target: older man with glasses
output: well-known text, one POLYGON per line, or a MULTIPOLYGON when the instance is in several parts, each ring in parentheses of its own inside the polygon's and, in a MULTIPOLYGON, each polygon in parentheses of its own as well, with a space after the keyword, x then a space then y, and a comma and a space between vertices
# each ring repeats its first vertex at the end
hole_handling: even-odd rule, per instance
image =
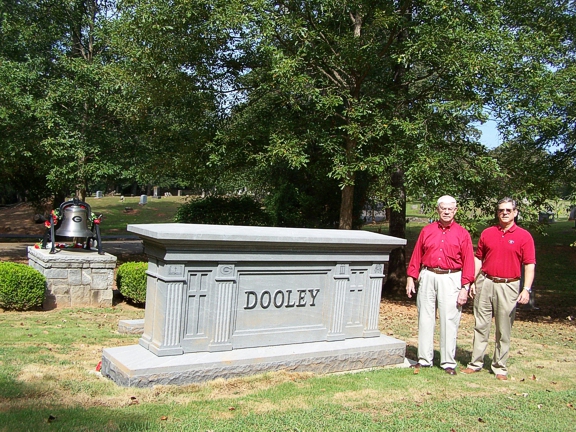
POLYGON ((461 308, 467 301, 469 285, 474 279, 474 258, 471 237, 467 230, 454 221, 457 210, 457 203, 453 197, 445 195, 438 199, 437 206, 439 221, 430 224, 423 228, 418 238, 407 269, 407 278, 406 293, 410 299, 415 292, 415 280, 419 281, 417 298, 418 316, 418 361, 413 367, 431 367, 433 363, 433 341, 437 306, 439 311, 440 333, 440 367, 451 376, 456 374, 456 363, 455 359, 457 332, 461 316, 461 308))
POLYGON ((488 344, 492 317, 495 316, 495 348, 492 360, 491 369, 498 380, 507 380, 508 369, 506 365, 509 357, 511 334, 517 303, 524 304, 528 303, 535 272, 535 248, 533 239, 530 233, 516 225, 515 220, 518 213, 515 200, 507 197, 499 201, 497 207, 498 225, 488 228, 482 232, 475 256, 475 273, 477 277, 476 283, 471 285, 470 296, 474 298, 474 310, 475 324, 472 359, 462 373, 469 374, 482 371, 484 354, 488 344), (522 264, 524 268, 524 287, 520 290, 521 270, 522 264))

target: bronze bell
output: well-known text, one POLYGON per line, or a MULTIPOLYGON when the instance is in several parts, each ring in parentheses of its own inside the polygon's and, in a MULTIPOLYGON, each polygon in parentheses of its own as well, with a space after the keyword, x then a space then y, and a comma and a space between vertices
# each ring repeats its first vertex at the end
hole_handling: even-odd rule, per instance
POLYGON ((88 229, 88 210, 78 205, 71 205, 64 208, 64 212, 60 228, 54 233, 58 236, 67 237, 93 237, 94 233, 88 229))

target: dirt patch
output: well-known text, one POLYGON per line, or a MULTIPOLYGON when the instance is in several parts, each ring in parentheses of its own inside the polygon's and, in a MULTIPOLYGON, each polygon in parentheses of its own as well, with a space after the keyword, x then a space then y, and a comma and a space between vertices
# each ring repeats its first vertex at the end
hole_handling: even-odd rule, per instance
POLYGON ((15 205, 3 207, 0 208, 0 234, 23 235, 37 235, 41 236, 45 233, 45 228, 42 222, 38 223, 37 222, 34 217, 37 214, 34 208, 28 203, 20 203, 15 205))

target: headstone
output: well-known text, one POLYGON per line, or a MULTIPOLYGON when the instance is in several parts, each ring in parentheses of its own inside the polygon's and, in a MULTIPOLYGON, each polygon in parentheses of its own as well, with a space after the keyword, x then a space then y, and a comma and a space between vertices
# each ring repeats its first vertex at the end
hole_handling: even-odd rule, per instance
POLYGON ((101 191, 96 191, 96 195, 95 198, 102 198, 103 196, 103 192, 101 191))
POLYGON ((118 326, 118 332, 124 334, 142 334, 144 330, 144 319, 136 319, 132 320, 120 320, 118 326))
POLYGON ((154 186, 153 189, 153 196, 154 198, 158 198, 158 186, 154 186))
POLYGON ((545 222, 547 223, 554 222, 554 213, 550 211, 546 212, 539 212, 539 222, 545 222))
POLYGON ((178 190, 177 195, 179 197, 183 196, 182 195, 182 190, 178 190))
POLYGON ((147 387, 159 384, 182 384, 254 374, 283 369, 324 373, 361 369, 404 363, 406 343, 379 333, 380 294, 391 249, 406 245, 406 240, 359 230, 334 230, 181 224, 128 225, 128 230, 142 237, 148 260, 146 304, 143 333, 138 345, 104 349, 102 360, 102 374, 123 386, 147 387))
POLYGON ((143 205, 147 204, 147 195, 143 194, 145 195, 141 195, 140 198, 139 205, 143 205))

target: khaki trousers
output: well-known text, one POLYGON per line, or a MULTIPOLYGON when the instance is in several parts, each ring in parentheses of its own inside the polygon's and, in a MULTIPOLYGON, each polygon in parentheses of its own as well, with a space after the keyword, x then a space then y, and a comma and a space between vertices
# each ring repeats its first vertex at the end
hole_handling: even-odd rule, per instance
POLYGON ((434 348, 434 336, 437 306, 439 314, 440 330, 440 368, 456 368, 455 358, 457 333, 461 315, 461 307, 457 307, 457 300, 461 286, 461 272, 440 275, 423 269, 420 274, 417 299, 418 313, 418 362, 424 366, 431 366, 433 362, 434 348))
POLYGON ((477 370, 482 369, 484 363, 483 359, 488 343, 492 319, 495 318, 495 348, 491 368, 494 374, 506 375, 508 371, 506 365, 509 356, 512 326, 515 316, 520 283, 519 281, 507 283, 496 283, 480 274, 476 283, 476 296, 474 302, 474 311, 475 323, 473 349, 472 357, 468 367, 477 370))

